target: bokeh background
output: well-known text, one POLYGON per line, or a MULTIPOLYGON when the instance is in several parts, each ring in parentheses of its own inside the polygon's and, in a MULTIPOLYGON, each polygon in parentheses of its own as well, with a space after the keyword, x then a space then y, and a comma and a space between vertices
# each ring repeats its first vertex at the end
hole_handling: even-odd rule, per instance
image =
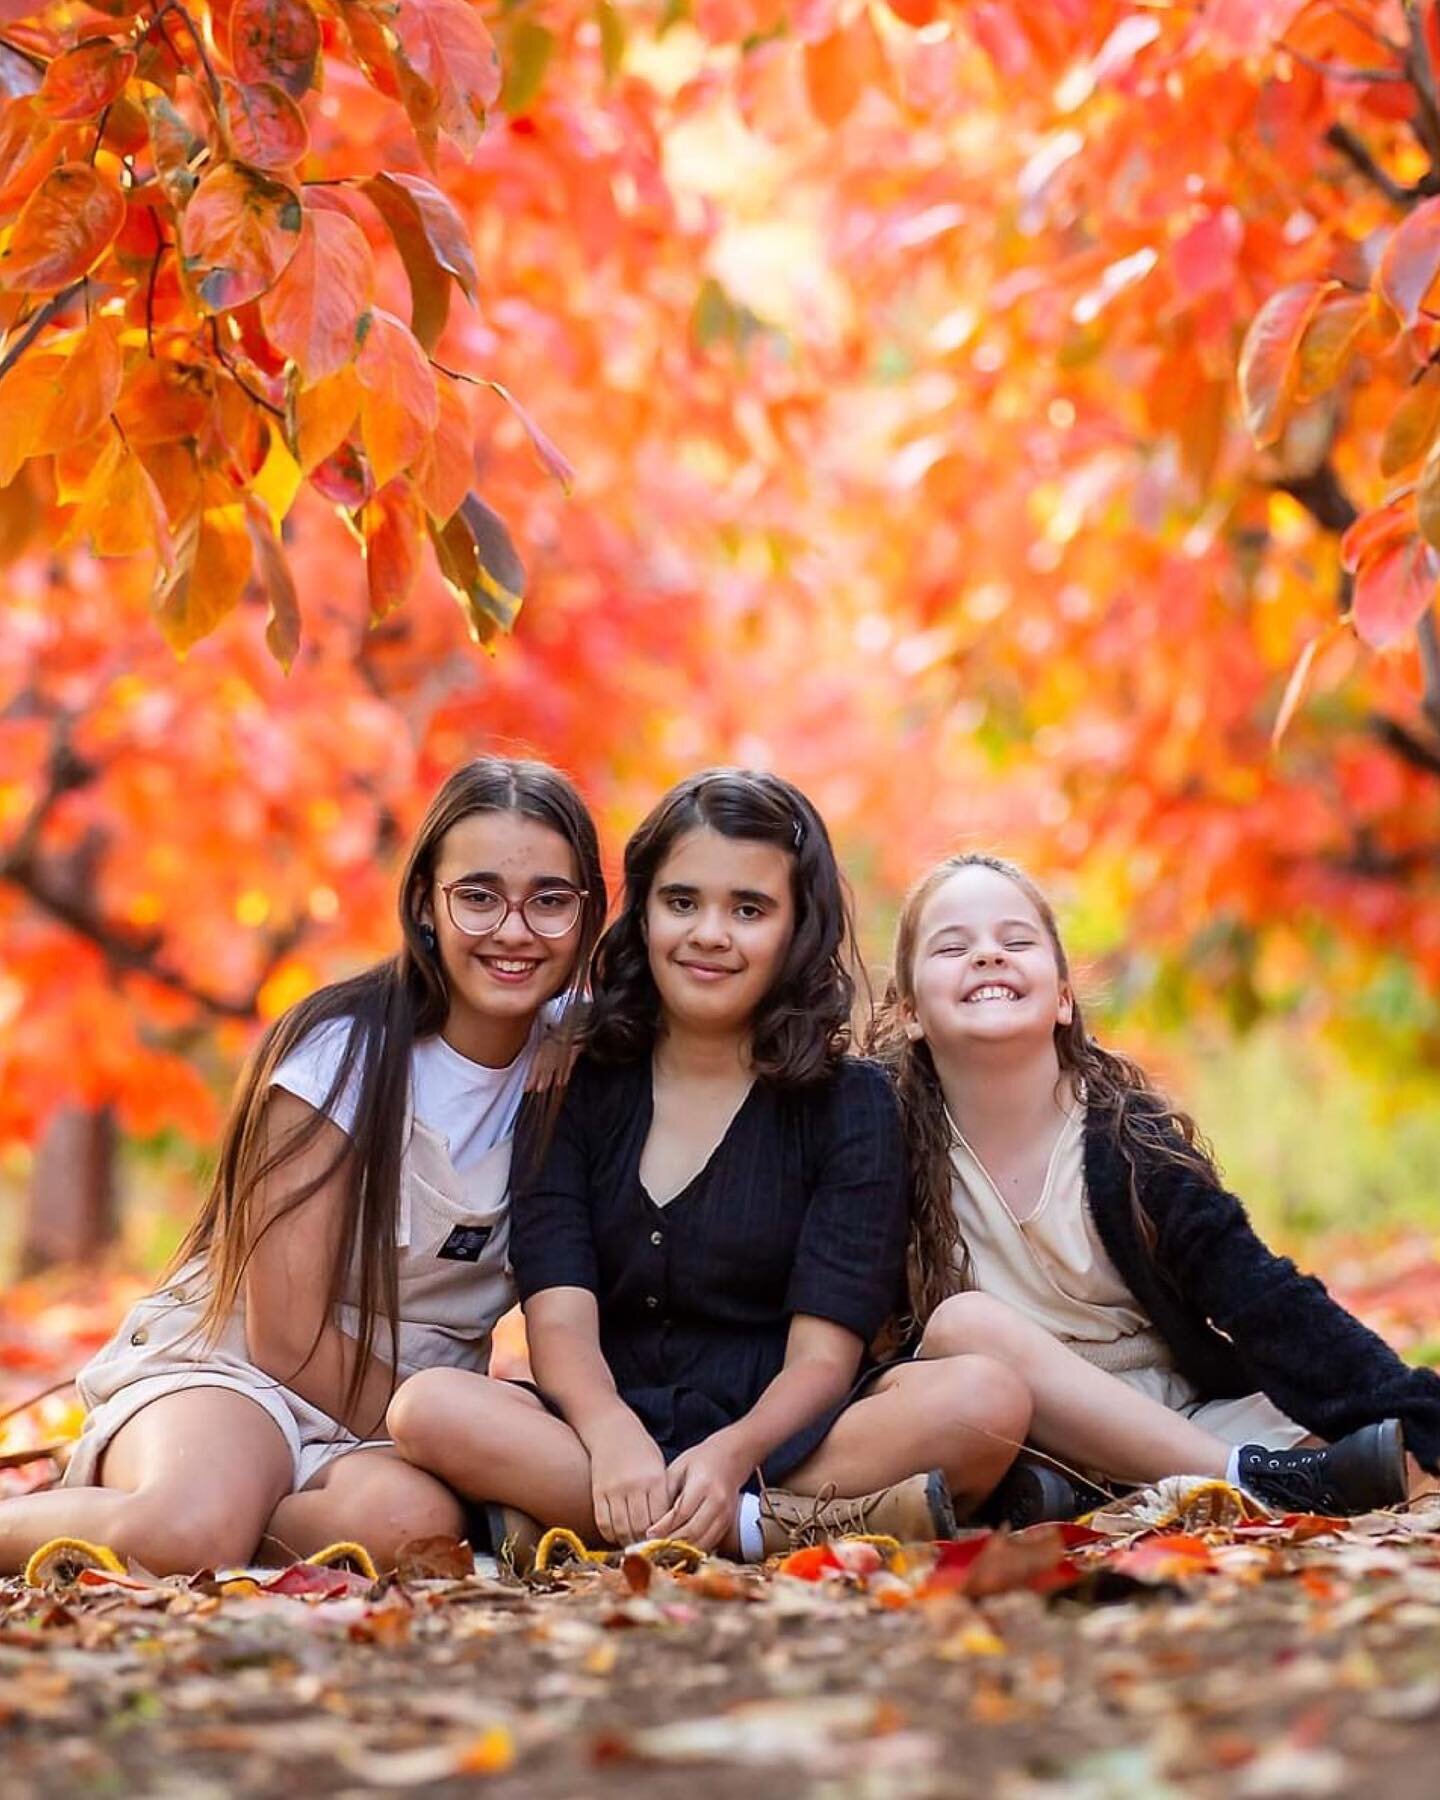
MULTIPOLYGON (((933 857, 985 845, 1024 860, 1053 893, 1099 1029, 1149 1061, 1194 1112, 1265 1229, 1332 1275, 1416 1354, 1440 1356, 1431 1248, 1440 1218, 1440 679, 1432 607, 1378 652, 1338 623, 1350 599, 1337 529, 1396 485, 1383 449, 1398 407, 1428 393, 1430 341, 1377 332, 1288 391, 1285 430, 1257 451, 1236 386, 1244 336, 1266 301, 1292 284, 1336 275, 1361 290, 1432 164, 1386 44, 1413 9, 1381 5, 940 4, 938 0, 531 0, 485 8, 507 69, 506 93, 475 158, 443 152, 439 179, 466 217, 482 279, 477 307, 454 306, 439 356, 504 383, 576 470, 568 495, 537 463, 521 421, 489 392, 470 395, 480 490, 509 523, 529 573, 516 633, 481 652, 433 567, 405 607, 372 623, 359 551, 334 509, 307 489, 286 524, 305 636, 288 675, 266 651, 264 599, 252 592, 181 660, 159 636, 141 562, 98 561, 56 531, 43 476, 27 464, 0 499, 0 1267, 13 1281, 0 1348, 10 1392, 77 1355, 174 1245, 200 1191, 235 1071, 261 1025, 305 992, 391 948, 397 855, 437 781, 477 750, 531 751, 569 769, 595 806, 614 866, 626 832, 669 781, 708 762, 770 766, 801 783, 828 816, 856 890, 867 953, 882 978, 896 898, 933 857), (1271 741, 1300 657, 1307 682, 1277 748, 1271 741)), ((421 167, 412 139, 354 69, 335 61, 310 125, 316 167, 421 167)))

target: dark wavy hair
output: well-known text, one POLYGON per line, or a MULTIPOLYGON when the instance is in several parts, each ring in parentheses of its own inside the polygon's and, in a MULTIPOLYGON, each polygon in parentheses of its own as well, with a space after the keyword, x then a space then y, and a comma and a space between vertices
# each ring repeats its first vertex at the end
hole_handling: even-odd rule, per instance
POLYGON ((399 885, 400 948, 392 958, 318 991, 292 1007, 266 1032, 246 1067, 223 1135, 216 1172, 199 1216, 174 1257, 170 1270, 203 1256, 209 1281, 201 1334, 217 1335, 237 1302, 250 1259, 263 1233, 321 1189, 343 1167, 348 1168, 347 1197, 334 1261, 328 1273, 328 1319, 347 1286, 347 1271, 357 1270, 358 1339, 345 1402, 348 1411, 358 1398, 381 1318, 389 1325, 391 1366, 397 1362, 398 1293, 394 1253, 413 1044, 442 1030, 451 1000, 441 960, 422 932, 422 907, 432 893, 438 851, 449 829, 470 816, 490 812, 520 814, 557 832, 572 849, 586 898, 579 927, 572 987, 580 987, 607 908, 596 828, 580 795, 565 775, 540 762, 483 756, 454 771, 434 797, 414 839, 399 885), (322 1106, 277 1143, 270 1140, 266 1102, 277 1066, 317 1028, 342 1019, 354 1025, 322 1106), (275 1173, 312 1144, 359 1063, 357 1112, 344 1144, 322 1173, 296 1187, 278 1210, 261 1219, 259 1198, 275 1173))
POLYGON ((646 908, 656 874, 676 843, 689 831, 707 827, 732 840, 773 844, 790 856, 795 929, 776 979, 757 1010, 751 1032, 751 1057, 757 1075, 799 1086, 826 1077, 849 1048, 858 963, 850 899, 822 818, 800 789, 772 773, 719 768, 699 772, 667 792, 631 837, 624 855, 624 893, 620 912, 600 941, 594 961, 590 1017, 585 1032, 586 1049, 603 1061, 631 1061, 650 1054, 660 1022, 660 996, 651 972, 645 929, 646 908))
MULTIPOLYGON (((869 1034, 869 1048, 892 1072, 902 1108, 912 1187, 910 1274, 911 1305, 918 1323, 922 1325, 945 1297, 970 1285, 970 1259, 960 1236, 951 1191, 952 1128, 931 1050, 923 1040, 912 1040, 904 1030, 904 1008, 914 1002, 914 966, 919 919, 930 896, 956 873, 972 867, 988 868, 1014 883, 1035 908, 1051 944, 1061 978, 1074 987, 1054 911, 1032 878, 1020 866, 995 855, 977 852, 954 855, 938 863, 909 891, 898 918, 890 982, 869 1034)), ((1191 1116, 1169 1103, 1134 1060, 1101 1046, 1088 1032, 1077 997, 1069 1021, 1055 1025, 1054 1038, 1060 1068, 1083 1082, 1088 1115, 1110 1136, 1127 1169, 1132 1210, 1144 1242, 1153 1250, 1156 1234, 1140 1197, 1140 1167, 1157 1159, 1181 1165, 1217 1188, 1221 1184, 1211 1156, 1191 1116)))

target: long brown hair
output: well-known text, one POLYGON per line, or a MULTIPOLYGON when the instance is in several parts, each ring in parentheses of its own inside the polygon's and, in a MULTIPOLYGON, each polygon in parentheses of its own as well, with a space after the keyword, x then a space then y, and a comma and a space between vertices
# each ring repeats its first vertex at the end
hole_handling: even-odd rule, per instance
POLYGON ((790 782, 767 772, 714 767, 687 778, 663 796, 627 842, 624 860, 624 892, 619 913, 599 943, 594 962, 591 1016, 585 1032, 586 1049, 603 1061, 630 1061, 650 1054, 660 1022, 660 996, 651 971, 645 931, 646 908, 657 872, 680 837, 705 826, 730 839, 773 844, 789 856, 796 925, 783 962, 752 1023, 751 1054, 756 1073, 785 1084, 803 1085, 828 1076, 849 1047, 858 958, 848 893, 823 819, 808 798, 790 782))
MULTIPOLYGON (((1048 936, 1061 979, 1074 986, 1053 908, 1030 876, 1020 866, 990 853, 953 854, 936 865, 908 892, 897 922, 891 977, 872 1028, 870 1049, 891 1068, 902 1109, 912 1185, 910 1284, 912 1309, 922 1324, 946 1296, 971 1284, 969 1255, 960 1237, 951 1191, 952 1127, 929 1044, 906 1035, 902 1009, 914 1003, 914 965, 920 916, 931 895, 956 873, 975 866, 992 870, 1014 883, 1032 904, 1048 936)), ((1134 1060, 1103 1047, 1089 1034, 1077 997, 1069 1021, 1055 1024, 1054 1042, 1061 1069, 1083 1083, 1088 1114, 1110 1137, 1127 1168, 1132 1210, 1144 1241, 1153 1249, 1154 1229, 1140 1199, 1138 1166, 1157 1158, 1177 1164, 1219 1186, 1213 1160, 1191 1117, 1170 1103, 1134 1060)))
POLYGON ((176 1254, 171 1271, 196 1257, 204 1257, 209 1284, 200 1332, 213 1339, 235 1308, 255 1245, 274 1224, 314 1196, 343 1166, 350 1172, 336 1255, 328 1276, 328 1319, 355 1272, 358 1343, 344 1404, 347 1411, 357 1401, 381 1318, 388 1324, 392 1366, 397 1360, 398 1292, 394 1258, 413 1044, 442 1030, 451 1000, 441 960, 422 926, 422 907, 431 894, 438 852, 447 832, 464 818, 487 812, 518 813, 555 831, 569 843, 585 891, 572 986, 580 986, 605 916, 606 894, 595 826, 579 793, 564 775, 540 762, 483 756, 459 768, 441 785, 417 831, 398 888, 401 947, 392 958, 318 991, 293 1007, 269 1028, 246 1066, 225 1128, 212 1184, 199 1216, 176 1254), (278 1065, 311 1034, 334 1020, 351 1025, 338 1068, 320 1107, 277 1143, 268 1142, 266 1099, 278 1065), (322 1172, 296 1188, 276 1211, 260 1222, 257 1199, 268 1180, 313 1143, 359 1065, 356 1113, 342 1148, 322 1172))

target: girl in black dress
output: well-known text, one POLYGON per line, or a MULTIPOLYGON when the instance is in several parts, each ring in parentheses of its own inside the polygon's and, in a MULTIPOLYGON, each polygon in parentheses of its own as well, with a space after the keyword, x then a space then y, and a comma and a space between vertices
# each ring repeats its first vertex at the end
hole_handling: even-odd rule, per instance
POLYGON ((519 1512, 615 1544, 668 1535, 754 1557, 779 1547, 797 1527, 888 1529, 905 1538, 941 1536, 1000 1479, 1029 1423, 1029 1396, 1020 1378, 982 1354, 888 1369, 864 1389, 869 1343, 903 1302, 908 1196, 898 1109, 884 1073, 848 1055, 852 936, 843 886, 824 824, 801 792, 773 775, 712 770, 684 782, 660 802, 626 847, 624 908, 597 951, 591 1023, 560 1112, 530 1164, 518 1150, 511 1247, 539 1393, 438 1369, 420 1373, 396 1395, 388 1424, 404 1454, 472 1498, 519 1512))

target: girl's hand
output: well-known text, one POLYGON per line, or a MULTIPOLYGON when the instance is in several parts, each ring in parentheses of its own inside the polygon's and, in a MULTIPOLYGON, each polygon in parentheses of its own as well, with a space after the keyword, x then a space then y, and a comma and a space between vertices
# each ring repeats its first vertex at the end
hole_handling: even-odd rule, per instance
POLYGON ((665 1513, 670 1500, 664 1458, 658 1446, 633 1415, 608 1427, 601 1442, 591 1449, 592 1506, 598 1531, 610 1542, 621 1547, 654 1535, 653 1522, 665 1513))
POLYGON ((721 1431, 678 1457, 668 1468, 671 1506, 653 1525, 653 1535, 679 1538, 709 1551, 729 1540, 736 1523, 739 1492, 750 1471, 749 1458, 721 1431))

